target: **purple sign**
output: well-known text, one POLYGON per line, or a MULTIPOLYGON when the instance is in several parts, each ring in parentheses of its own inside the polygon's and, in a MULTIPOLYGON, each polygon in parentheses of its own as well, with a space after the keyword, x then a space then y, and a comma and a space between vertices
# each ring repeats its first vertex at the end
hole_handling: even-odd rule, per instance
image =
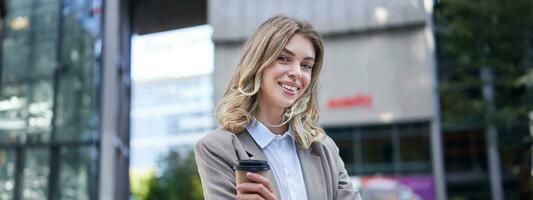
POLYGON ((430 176, 412 176, 408 177, 403 177, 399 178, 399 182, 410 187, 414 192, 424 200, 434 200, 435 198, 433 180, 434 179, 430 176))
POLYGON ((408 176, 400 177, 378 176, 367 176, 363 177, 354 177, 352 178, 354 185, 362 194, 365 200, 390 200, 388 199, 401 200, 405 199, 412 200, 434 200, 435 198, 433 180, 432 176, 408 176))

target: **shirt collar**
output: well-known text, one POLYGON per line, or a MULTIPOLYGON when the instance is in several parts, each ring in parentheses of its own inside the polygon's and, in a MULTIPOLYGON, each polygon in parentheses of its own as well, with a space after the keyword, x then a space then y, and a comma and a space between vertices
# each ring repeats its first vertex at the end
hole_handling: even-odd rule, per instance
POLYGON ((291 128, 290 123, 287 131, 281 135, 277 135, 273 133, 264 125, 259 121, 254 118, 253 118, 251 123, 247 125, 246 129, 259 146, 263 149, 267 146, 277 137, 278 137, 282 139, 286 137, 293 139, 293 137, 291 132, 291 128))

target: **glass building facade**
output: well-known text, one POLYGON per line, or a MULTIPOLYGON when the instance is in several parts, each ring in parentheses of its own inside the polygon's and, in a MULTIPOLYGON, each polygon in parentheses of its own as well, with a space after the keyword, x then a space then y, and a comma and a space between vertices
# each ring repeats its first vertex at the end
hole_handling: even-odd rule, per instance
POLYGON ((412 123, 400 123, 385 125, 373 125, 346 127, 325 128, 326 132, 335 142, 339 148, 339 153, 345 164, 349 174, 355 174, 359 176, 375 176, 373 175, 395 176, 431 175, 432 171, 430 148, 430 131, 429 122, 416 122, 412 123))
POLYGON ((99 86, 101 58, 101 22, 102 0, 8 0, 4 2, 7 12, 4 20, 0 74, 0 199, 96 199, 98 192, 98 177, 100 125, 99 86))
POLYGON ((130 169, 145 169, 156 166, 158 159, 169 151, 182 148, 188 153, 192 150, 195 143, 199 138, 213 130, 215 123, 213 118, 212 85, 212 79, 210 74, 180 78, 178 79, 157 80, 136 83, 133 88, 131 123, 131 136, 132 140, 131 151, 130 169))
POLYGON ((130 132, 130 177, 134 183, 137 175, 154 170, 158 174, 162 169, 159 165, 164 157, 174 152, 178 152, 187 157, 198 139, 213 130, 215 123, 213 117, 213 55, 212 28, 208 25, 199 25, 151 34, 140 35, 134 34, 131 39, 131 70, 132 86, 131 91, 130 132))

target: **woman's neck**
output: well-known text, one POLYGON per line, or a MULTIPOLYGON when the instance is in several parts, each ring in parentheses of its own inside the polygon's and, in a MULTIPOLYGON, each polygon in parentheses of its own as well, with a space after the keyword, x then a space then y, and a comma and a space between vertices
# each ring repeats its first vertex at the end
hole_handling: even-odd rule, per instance
POLYGON ((284 125, 278 127, 283 121, 283 109, 259 109, 259 111, 256 117, 256 119, 266 126, 272 133, 277 134, 281 134, 285 133, 288 129, 288 124, 284 124, 284 125))

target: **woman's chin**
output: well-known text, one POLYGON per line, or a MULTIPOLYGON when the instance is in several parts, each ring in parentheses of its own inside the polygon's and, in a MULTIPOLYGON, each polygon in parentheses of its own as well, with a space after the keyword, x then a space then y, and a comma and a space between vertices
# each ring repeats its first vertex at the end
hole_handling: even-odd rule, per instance
POLYGON ((282 102, 281 101, 279 105, 284 108, 287 108, 292 106, 295 102, 295 101, 290 100, 286 100, 282 102))

